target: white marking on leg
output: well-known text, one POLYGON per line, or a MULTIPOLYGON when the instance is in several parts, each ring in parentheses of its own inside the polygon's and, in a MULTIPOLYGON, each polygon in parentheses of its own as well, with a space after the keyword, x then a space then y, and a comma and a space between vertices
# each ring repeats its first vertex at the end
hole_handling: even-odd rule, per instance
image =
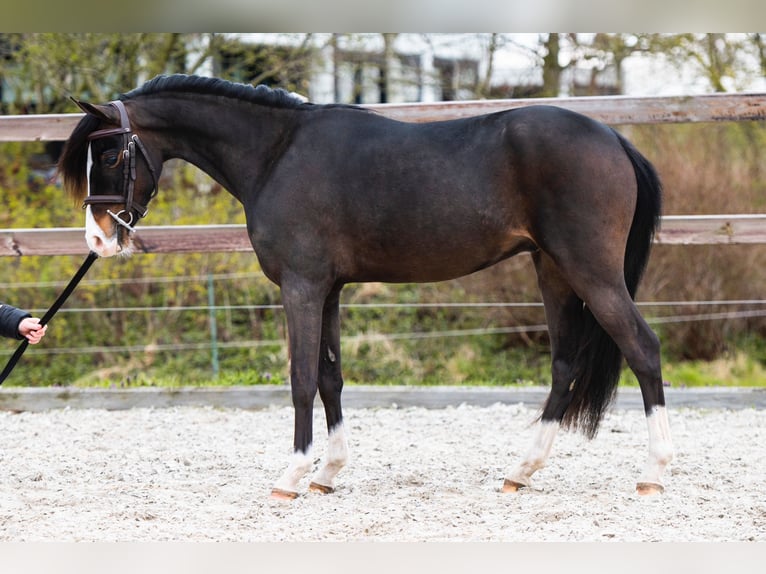
POLYGON ((334 484, 335 478, 342 468, 346 465, 348 458, 348 446, 347 439, 343 423, 341 422, 330 431, 328 438, 328 443, 326 463, 314 477, 311 482, 324 486, 331 490, 334 489, 334 484))
POLYGON ((558 422, 554 421, 541 421, 538 428, 535 438, 529 450, 518 467, 507 477, 507 480, 526 486, 530 486, 530 477, 538 470, 544 467, 552 448, 553 443, 560 426, 558 422))
POLYGON ((303 477, 307 474, 311 467, 313 462, 311 454, 311 447, 309 447, 306 453, 295 451, 291 457, 288 467, 279 480, 275 484, 273 488, 290 493, 298 493, 298 484, 303 477))
POLYGON ((647 416, 647 420, 649 439, 649 447, 648 460, 644 471, 641 477, 640 482, 662 485, 661 477, 666 467, 673 458, 673 449, 666 408, 662 406, 654 406, 647 416))

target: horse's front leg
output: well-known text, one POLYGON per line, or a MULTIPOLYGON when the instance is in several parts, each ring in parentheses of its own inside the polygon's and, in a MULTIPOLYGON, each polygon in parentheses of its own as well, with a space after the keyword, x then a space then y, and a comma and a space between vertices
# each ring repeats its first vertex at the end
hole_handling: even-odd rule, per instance
POLYGON ((290 367, 292 399, 295 413, 294 450, 287 469, 275 484, 272 490, 272 497, 278 498, 295 499, 298 495, 298 484, 311 468, 313 461, 311 453, 313 440, 313 405, 317 390, 320 338, 324 297, 315 286, 299 282, 282 285, 282 296, 287 320, 289 347, 291 362, 290 367))
POLYGON ((341 395, 343 384, 341 363, 339 306, 340 288, 339 286, 328 297, 325 303, 323 315, 319 362, 319 390, 324 406, 328 432, 328 444, 326 462, 313 478, 309 489, 323 493, 332 493, 335 487, 335 477, 346 464, 348 457, 348 446, 343 421, 341 405, 341 395))

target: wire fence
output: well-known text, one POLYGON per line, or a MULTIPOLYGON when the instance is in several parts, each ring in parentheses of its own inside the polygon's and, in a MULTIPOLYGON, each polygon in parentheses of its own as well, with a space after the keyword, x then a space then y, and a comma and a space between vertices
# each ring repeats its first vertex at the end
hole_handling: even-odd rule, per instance
MULTIPOLYGON (((226 349, 287 346, 287 339, 273 339, 269 340, 218 341, 164 344, 151 343, 144 345, 100 346, 66 347, 42 349, 35 350, 36 354, 52 355, 136 352, 163 352, 209 350, 213 348, 226 349)), ((520 333, 534 333, 547 331, 547 324, 537 324, 506 327, 427 331, 423 332, 415 331, 396 333, 366 333, 341 337, 343 344, 365 342, 369 343, 407 340, 498 335, 520 333)), ((759 310, 665 316, 665 317, 647 317, 647 322, 651 325, 693 322, 766 317, 766 309, 759 310)), ((10 355, 13 350, 0 352, 1 355, 10 355)))
MULTIPOLYGON (((235 273, 94 280, 82 281, 82 288, 134 284, 163 284, 193 282, 198 283, 207 282, 210 295, 208 305, 74 307, 60 309, 61 314, 136 313, 204 313, 210 317, 211 338, 203 342, 131 345, 64 347, 37 349, 36 354, 49 355, 157 352, 173 352, 286 346, 286 339, 255 339, 235 341, 221 341, 216 338, 215 312, 258 311, 282 312, 281 304, 215 304, 214 281, 263 278, 263 274, 258 272, 235 273)), ((698 300, 638 301, 637 306, 654 310, 693 308, 726 308, 727 310, 710 312, 678 313, 645 317, 650 325, 666 325, 695 322, 722 321, 766 317, 766 299, 727 299, 723 300, 698 300)), ((509 326, 383 333, 379 332, 348 335, 341 338, 344 343, 369 343, 425 339, 486 336, 525 333, 529 334, 548 331, 545 323, 509 326)), ((518 302, 490 301, 469 302, 462 301, 439 302, 401 302, 341 303, 341 309, 367 310, 428 309, 444 309, 543 308, 543 303, 539 301, 518 302)), ((0 283, 0 289, 15 288, 39 289, 44 287, 55 288, 65 285, 66 281, 47 281, 49 282, 0 283)), ((30 309, 31 313, 39 315, 46 309, 30 309)), ((0 351, 0 355, 9 355, 12 351, 0 351)))
MULTIPOLYGON (((718 94, 714 96, 698 96, 678 98, 627 98, 623 97, 548 99, 544 102, 572 108, 612 125, 652 123, 672 123, 724 121, 763 121, 766 105, 766 94, 718 94)), ((258 311, 280 313, 283 307, 278 304, 224 305, 215 303, 215 294, 209 288, 209 305, 72 307, 61 309, 61 314, 136 313, 205 313, 211 323, 208 341, 129 345, 38 348, 36 354, 71 354, 206 351, 230 348, 284 347, 287 341, 282 338, 230 341, 221 341, 216 335, 216 316, 218 312, 258 311)), ((709 244, 764 243, 764 215, 739 214, 722 216, 666 216, 669 227, 664 226, 658 238, 665 244, 709 244)), ((656 325, 734 321, 766 317, 766 299, 744 299, 739 300, 641 301, 638 305, 648 309, 647 322, 656 325)), ((422 121, 470 115, 514 107, 536 103, 532 100, 515 100, 379 106, 379 113, 405 121, 422 121)), ((518 333, 538 333, 547 331, 547 326, 532 319, 526 324, 459 329, 351 334, 342 338, 344 343, 488 336, 518 333)), ((11 141, 65 140, 80 117, 79 113, 58 116, 21 116, 1 118, 0 140, 11 141)), ((354 310, 454 309, 543 308, 540 301, 520 302, 489 301, 405 302, 343 303, 341 309, 354 310)), ((68 254, 79 253, 83 249, 79 230, 45 230, 50 236, 33 239, 42 230, 8 230, 1 247, 9 248, 5 255, 48 254, 45 249, 61 248, 67 241, 55 233, 76 233, 77 249, 68 254)), ((182 276, 84 280, 80 289, 110 286, 193 282, 210 285, 218 281, 244 279, 263 279, 263 274, 249 272, 182 276)), ((0 289, 61 289, 67 281, 48 281, 23 283, 0 283, 0 289)), ((234 240, 219 226, 213 235, 206 235, 203 242, 210 242, 211 237, 226 236, 226 250, 233 250, 234 240)), ((171 253, 181 241, 153 241, 159 245, 168 245, 171 253)), ((42 314, 46 309, 29 309, 35 314, 42 314)), ((142 232, 147 238, 152 230, 144 228, 142 232)), ((245 234, 240 234, 242 242, 247 243, 245 234)), ((184 236, 187 252, 189 238, 184 236)), ((171 226, 176 233, 181 226, 171 226)), ((13 352, 0 350, 1 355, 13 352)))

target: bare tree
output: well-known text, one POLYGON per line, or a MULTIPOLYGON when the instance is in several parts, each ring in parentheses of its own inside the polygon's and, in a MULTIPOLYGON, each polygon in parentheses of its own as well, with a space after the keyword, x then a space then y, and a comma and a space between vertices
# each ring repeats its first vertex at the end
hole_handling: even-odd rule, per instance
POLYGON ((753 71, 749 69, 745 56, 748 52, 748 38, 739 35, 716 33, 700 34, 688 33, 686 34, 654 34, 647 37, 647 50, 653 53, 661 53, 673 64, 680 69, 691 65, 699 75, 705 78, 713 91, 722 92, 727 90, 727 84, 736 89, 740 83, 745 83, 753 71))
POLYGON ((541 95, 544 97, 556 97, 559 95, 561 83, 561 77, 564 67, 560 64, 561 38, 562 34, 556 33, 550 33, 543 42, 544 54, 542 60, 543 90, 541 95))
POLYGON ((760 66, 760 72, 762 76, 766 76, 766 40, 762 33, 753 33, 750 38, 755 48, 760 66))
POLYGON ((477 85, 476 94, 477 98, 486 98, 490 94, 492 83, 492 79, 494 71, 494 64, 497 53, 503 44, 502 35, 495 33, 489 34, 486 52, 487 61, 487 65, 483 76, 477 85))

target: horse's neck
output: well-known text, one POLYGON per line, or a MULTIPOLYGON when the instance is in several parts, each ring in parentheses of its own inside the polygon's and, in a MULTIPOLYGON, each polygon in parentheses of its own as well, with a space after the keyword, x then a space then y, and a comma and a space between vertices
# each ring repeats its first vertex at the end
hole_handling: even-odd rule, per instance
POLYGON ((261 170, 261 164, 272 160, 280 144, 293 124, 289 110, 274 109, 237 101, 225 106, 212 98, 200 97, 191 113, 180 113, 179 109, 188 110, 187 106, 180 106, 170 97, 147 104, 151 117, 158 118, 157 134, 161 134, 164 159, 178 158, 193 164, 209 175, 240 200, 246 191, 238 188, 238 182, 250 180, 244 172, 252 170, 255 178, 261 170))

